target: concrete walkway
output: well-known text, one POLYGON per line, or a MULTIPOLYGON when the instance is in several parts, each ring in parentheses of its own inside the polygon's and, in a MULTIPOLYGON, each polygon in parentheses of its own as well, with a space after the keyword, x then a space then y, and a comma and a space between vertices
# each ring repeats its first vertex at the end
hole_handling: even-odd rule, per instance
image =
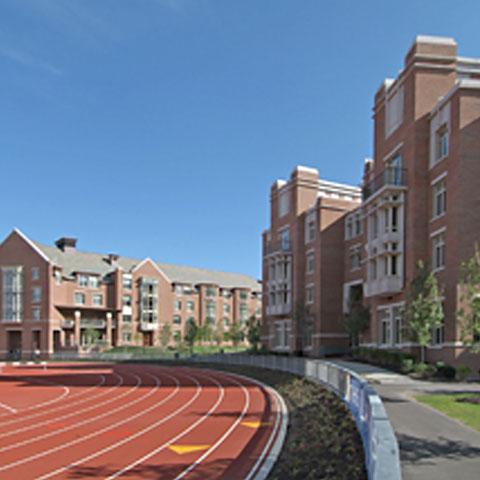
POLYGON ((399 442, 403 480, 480 480, 480 433, 437 411, 414 400, 414 396, 423 392, 433 393, 480 392, 480 384, 462 383, 430 382, 419 381, 381 368, 365 364, 334 359, 335 363, 350 369, 369 380, 382 398, 399 442))

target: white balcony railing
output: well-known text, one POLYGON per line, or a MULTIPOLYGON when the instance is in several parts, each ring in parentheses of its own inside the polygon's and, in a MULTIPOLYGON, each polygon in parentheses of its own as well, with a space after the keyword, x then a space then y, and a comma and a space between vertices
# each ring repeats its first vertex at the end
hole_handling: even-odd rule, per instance
POLYGON ((155 331, 158 327, 158 323, 143 322, 139 324, 140 330, 145 331, 155 331))
POLYGON ((290 313, 291 311, 291 305, 290 303, 288 304, 283 304, 277 305, 267 306, 266 311, 267 315, 285 315, 290 313))

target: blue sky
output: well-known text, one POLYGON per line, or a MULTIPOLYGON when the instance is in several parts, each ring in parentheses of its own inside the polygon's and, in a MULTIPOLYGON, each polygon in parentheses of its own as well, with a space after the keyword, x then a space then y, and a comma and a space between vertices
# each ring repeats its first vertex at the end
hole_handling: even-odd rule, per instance
POLYGON ((277 178, 287 177, 296 163, 319 168, 323 179, 359 183, 364 158, 372 154, 371 98, 385 76, 395 76, 415 35, 422 34, 453 36, 458 42, 460 56, 480 56, 479 1, 420 1, 218 0, 0 0, 0 237, 5 237, 15 225, 34 239, 50 244, 61 235, 78 236, 81 250, 115 252, 125 255, 260 275, 260 233, 268 224, 268 196, 271 183, 277 178))

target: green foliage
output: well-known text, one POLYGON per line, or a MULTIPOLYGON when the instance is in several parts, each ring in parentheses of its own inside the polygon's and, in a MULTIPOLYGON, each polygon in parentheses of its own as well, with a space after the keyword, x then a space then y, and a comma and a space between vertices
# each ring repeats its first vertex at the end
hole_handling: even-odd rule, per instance
POLYGON ((308 337, 313 329, 313 319, 308 309, 303 302, 299 300, 295 304, 293 315, 293 322, 296 327, 299 336, 301 340, 301 347, 302 351, 309 343, 308 337))
POLYGON ((255 318, 255 316, 251 316, 249 324, 247 334, 247 339, 252 348, 254 352, 258 352, 258 346, 260 342, 260 331, 261 325, 260 321, 255 318))
POLYGON ((234 346, 237 347, 240 342, 243 341, 244 337, 244 333, 240 326, 237 322, 232 322, 228 333, 228 337, 234 346))
POLYGON ((87 345, 91 346, 97 343, 100 337, 100 333, 97 329, 93 328, 87 328, 85 332, 85 340, 87 344, 87 345))
POLYGON ((188 319, 186 323, 185 330, 184 339, 187 345, 189 346, 191 353, 193 353, 193 348, 198 336, 198 327, 194 320, 192 319, 188 319))
POLYGON ((160 334, 160 342, 163 349, 166 349, 171 339, 172 335, 171 327, 169 323, 165 323, 162 328, 160 334))
POLYGON ((223 320, 218 320, 217 324, 213 333, 213 338, 218 347, 219 346, 223 344, 225 337, 225 330, 223 320))
POLYGON ((401 360, 401 364, 400 369, 402 373, 407 374, 412 372, 414 368, 414 364, 415 364, 414 360, 410 358, 406 358, 401 360))
POLYGON ((410 292, 405 314, 408 330, 413 341, 418 342, 421 347, 422 363, 424 362, 425 352, 425 348, 431 343, 433 330, 441 326, 444 318, 440 292, 435 274, 431 271, 420 261, 417 265, 417 273, 410 286, 410 292))
POLYGON ((410 360, 413 367, 414 357, 407 353, 399 351, 393 351, 381 349, 361 347, 354 350, 353 355, 355 359, 384 367, 390 368, 396 370, 401 370, 406 360, 410 360))
POLYGON ((426 363, 420 362, 422 363, 415 364, 413 370, 414 374, 418 377, 426 379, 434 375, 436 371, 436 370, 435 366, 426 363))
POLYGON ((456 376, 456 370, 454 366, 444 364, 443 362, 438 362, 436 365, 437 373, 439 377, 449 380, 454 380, 456 376))
POLYGON ((459 365, 456 369, 456 378, 460 381, 464 381, 471 373, 471 368, 465 365, 459 365))
POLYGON ((475 353, 480 353, 480 249, 476 244, 474 255, 468 260, 461 265, 460 282, 460 298, 461 308, 458 310, 457 315, 461 327, 462 341, 475 353))

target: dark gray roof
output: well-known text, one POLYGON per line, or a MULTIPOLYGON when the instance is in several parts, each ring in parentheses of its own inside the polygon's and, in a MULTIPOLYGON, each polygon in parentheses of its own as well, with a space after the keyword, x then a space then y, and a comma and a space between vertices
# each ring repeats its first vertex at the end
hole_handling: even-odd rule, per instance
MULTIPOLYGON (((119 265, 125 272, 131 272, 142 260, 119 256, 114 265, 109 263, 107 254, 85 252, 77 250, 68 252, 64 252, 56 247, 45 245, 37 242, 33 242, 53 263, 61 267, 64 275, 70 276, 76 272, 95 273, 103 276, 114 271, 119 265)), ((259 282, 250 276, 239 274, 170 264, 156 263, 172 283, 183 283, 195 285, 201 283, 211 283, 227 288, 247 288, 260 292, 262 287, 259 282)))

